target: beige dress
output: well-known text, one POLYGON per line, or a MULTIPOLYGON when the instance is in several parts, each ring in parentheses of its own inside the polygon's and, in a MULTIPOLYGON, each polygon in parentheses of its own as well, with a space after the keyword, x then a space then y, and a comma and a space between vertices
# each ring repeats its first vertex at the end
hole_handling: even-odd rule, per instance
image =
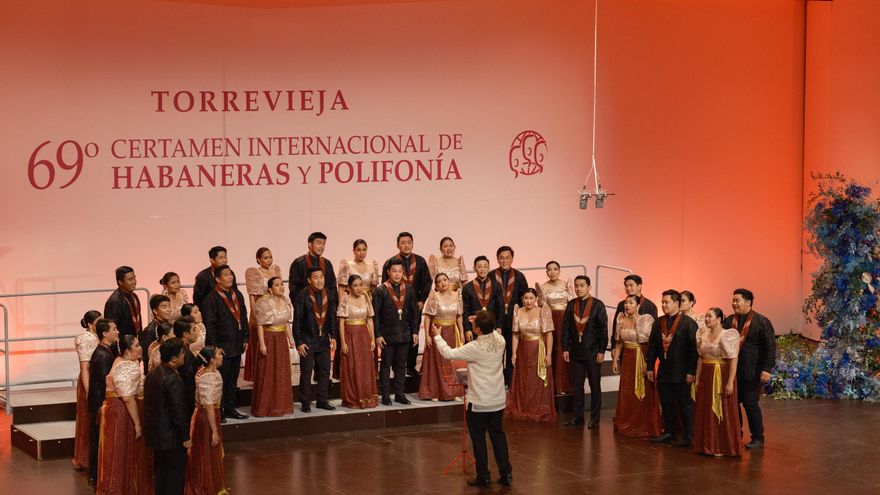
POLYGON ((339 265, 339 269, 337 277, 337 284, 347 288, 349 275, 355 274, 359 275, 364 283, 364 287, 370 292, 381 283, 381 273, 378 263, 375 259, 371 260, 364 260, 363 264, 358 264, 353 260, 342 259, 339 265))
POLYGON ((558 287, 552 285, 548 282, 541 284, 536 283, 535 288, 538 295, 538 305, 543 306, 549 306, 552 316, 554 330, 553 369, 554 384, 556 394, 570 394, 573 389, 571 382, 571 365, 564 360, 562 345, 562 329, 565 310, 568 302, 575 298, 572 280, 568 279, 558 287))
MULTIPOLYGON (((279 266, 273 264, 265 275, 260 267, 250 267, 246 270, 245 275, 246 290, 248 295, 254 297, 255 302, 268 295, 268 281, 274 277, 281 277, 281 271, 279 266)), ((254 377, 254 365, 258 351, 257 321, 255 317, 255 307, 250 307, 251 311, 249 315, 249 332, 248 346, 245 352, 244 373, 244 379, 248 381, 253 381, 254 377)))
POLYGON ((443 273, 447 275, 452 290, 459 290, 468 280, 467 270, 465 265, 463 256, 458 256, 458 263, 452 267, 440 266, 437 256, 431 254, 426 262, 433 282, 434 277, 439 273, 443 273))
POLYGON ((167 293, 165 289, 162 290, 162 294, 168 296, 170 300, 171 312, 170 321, 175 321, 181 317, 181 308, 190 302, 188 292, 182 288, 173 296, 167 293))
MULTIPOLYGON (((444 359, 440 354, 436 345, 425 348, 422 360, 421 376, 419 391, 419 398, 426 399, 450 400, 464 395, 464 387, 458 383, 452 361, 444 359)), ((460 347, 461 343, 456 321, 463 313, 463 303, 460 291, 452 291, 451 301, 447 302, 441 301, 438 293, 432 290, 424 305, 423 314, 426 318, 431 317, 433 324, 441 327, 441 334, 445 342, 452 348, 460 347)))
POLYGON ((197 333, 196 341, 190 344, 190 349, 193 354, 198 354, 205 345, 206 332, 206 328, 203 322, 199 322, 195 324, 195 328, 197 333))
POLYGON ((546 367, 546 334, 553 332, 552 315, 548 304, 541 307, 536 319, 529 321, 519 305, 515 305, 513 319, 513 333, 519 337, 516 354, 516 362, 509 391, 506 414, 514 418, 536 421, 554 421, 557 416, 554 400, 553 369, 546 367))
POLYGON ((96 334, 88 330, 86 330, 74 338, 74 343, 79 362, 89 362, 92 355, 99 343, 96 334))

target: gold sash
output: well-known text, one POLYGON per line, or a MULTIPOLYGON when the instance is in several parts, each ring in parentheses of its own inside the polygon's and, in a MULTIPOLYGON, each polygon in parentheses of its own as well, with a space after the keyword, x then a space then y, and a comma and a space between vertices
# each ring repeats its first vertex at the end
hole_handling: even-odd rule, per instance
POLYGON ((455 347, 457 348, 462 347, 463 343, 457 327, 457 320, 451 319, 447 319, 433 318, 432 323, 441 327, 446 326, 455 326, 454 332, 455 338, 455 347))
POLYGON ((549 385, 548 380, 546 362, 545 364, 546 356, 546 349, 545 342, 542 335, 537 335, 521 333, 519 338, 524 341, 538 341, 538 350, 537 375, 544 383, 545 388, 549 385))
POLYGON ((364 325, 368 322, 364 319, 345 319, 344 322, 346 326, 364 325))
POLYGON ((723 360, 709 359, 704 359, 702 364, 714 366, 712 389, 712 408, 713 412, 717 418, 719 423, 723 420, 722 394, 723 394, 721 367, 724 362, 723 360))
POLYGON ((552 311, 553 310, 565 310, 567 307, 567 303, 558 303, 554 304, 549 305, 552 311))
POLYGON ((120 396, 114 391, 107 391, 105 394, 105 398, 117 398, 120 396))
POLYGON ((645 395, 645 384, 646 364, 644 356, 643 356, 640 344, 633 342, 624 342, 624 349, 635 349, 635 367, 634 392, 637 398, 641 401, 645 395))
POLYGON ((273 325, 264 327, 264 331, 271 332, 286 332, 287 328, 287 324, 282 324, 284 325, 273 325))

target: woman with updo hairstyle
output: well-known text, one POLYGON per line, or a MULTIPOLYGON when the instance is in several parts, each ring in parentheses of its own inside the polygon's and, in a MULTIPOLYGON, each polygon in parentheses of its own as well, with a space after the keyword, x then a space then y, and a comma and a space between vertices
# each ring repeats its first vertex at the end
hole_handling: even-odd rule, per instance
POLYGON ((196 333, 196 340, 190 346, 190 351, 196 356, 203 347, 205 346, 206 328, 203 321, 201 311, 197 305, 190 303, 184 305, 181 309, 181 316, 191 316, 195 322, 193 328, 196 333))
MULTIPOLYGON (((434 276, 434 283, 436 290, 431 290, 423 308, 423 325, 425 335, 430 336, 432 326, 440 327, 442 337, 451 348, 461 347, 463 343, 463 306, 461 291, 452 289, 449 277, 441 271, 434 276)), ((443 358, 434 343, 433 338, 426 338, 422 359, 419 398, 423 400, 440 400, 447 401, 464 396, 464 386, 458 383, 453 362, 443 358)))
POLYGON ((218 346, 204 346, 198 354, 197 361, 202 365, 196 374, 196 405, 191 424, 191 446, 185 484, 185 493, 190 495, 227 494, 224 479, 222 433, 219 415, 223 384, 221 373, 217 370, 223 363, 223 351, 218 346))
POLYGON ((99 343, 95 330, 95 324, 101 316, 100 311, 90 310, 82 318, 80 324, 84 331, 75 337, 74 343, 79 365, 79 372, 77 384, 75 442, 73 464, 77 469, 87 469, 89 464, 89 444, 91 432, 91 426, 88 408, 89 374, 89 362, 92 355, 99 343))
POLYGON ((159 348, 164 341, 174 338, 173 327, 171 323, 167 322, 161 322, 156 328, 155 340, 150 345, 148 351, 149 361, 148 359, 150 373, 161 364, 161 358, 159 348))
POLYGON ((189 303, 189 296, 186 290, 181 287, 181 283, 179 275, 174 272, 166 272, 159 282, 163 288, 161 293, 165 295, 170 299, 171 312, 170 319, 172 323, 178 319, 181 315, 181 307, 189 303))
POLYGON ((257 325, 257 349, 254 353, 253 391, 251 412, 254 417, 270 416, 275 417, 294 413, 292 393, 290 349, 295 347, 290 323, 293 319, 293 308, 289 298, 285 297, 284 283, 280 277, 273 277, 268 281, 269 293, 257 300, 252 312, 257 325))
POLYGON ((351 274, 346 281, 347 292, 340 291, 340 300, 337 311, 341 357, 340 362, 340 393, 343 406, 351 408, 372 408, 378 405, 376 370, 374 359, 375 344, 373 326, 373 307, 368 297, 363 279, 358 274, 351 274))
POLYGON ((642 438, 658 437, 662 432, 662 421, 660 411, 658 393, 654 382, 646 380, 647 364, 646 360, 648 344, 654 319, 650 314, 639 314, 639 296, 629 295, 624 299, 623 312, 619 314, 615 323, 615 333, 618 337, 616 346, 612 353, 612 371, 620 376, 616 411, 613 419, 614 431, 623 436, 642 438))
POLYGON ((254 309, 258 300, 269 297, 269 280, 275 277, 282 278, 281 268, 275 263, 271 250, 266 247, 260 247, 256 252, 257 267, 248 267, 245 272, 246 291, 248 295, 250 312, 249 319, 249 332, 248 345, 245 351, 244 374, 244 379, 248 381, 254 381, 254 374, 258 348, 258 325, 254 309))
POLYGON ((344 258, 340 261, 337 282, 340 294, 350 289, 347 284, 351 275, 358 275, 363 283, 364 291, 369 298, 373 290, 381 283, 381 275, 379 266, 376 260, 367 258, 368 248, 366 241, 362 239, 356 239, 353 244, 353 259, 347 260, 344 258))
POLYGON ((106 380, 106 391, 105 400, 100 412, 100 426, 97 494, 133 494, 153 492, 153 464, 152 455, 142 436, 143 410, 143 387, 144 377, 140 361, 142 357, 142 349, 136 335, 125 335, 120 337, 118 342, 120 354, 115 360, 106 380))
POLYGON ((683 314, 693 319, 697 324, 698 328, 705 326, 705 314, 697 313, 694 309, 694 307, 696 300, 694 293, 688 290, 681 291, 681 303, 680 307, 683 314))
POLYGON ((515 306, 513 313, 512 333, 513 337, 511 362, 514 367, 513 375, 509 391, 505 415, 517 419, 525 419, 533 421, 554 421, 558 418, 555 406, 552 363, 553 339, 553 321, 549 304, 539 308, 537 301, 537 290, 528 287, 522 297, 523 307, 515 306))
POLYGON ((463 255, 456 256, 456 247, 452 238, 447 236, 442 238, 440 242, 440 256, 430 255, 427 261, 427 265, 432 278, 435 278, 437 274, 442 273, 446 275, 449 281, 451 290, 458 292, 467 281, 468 277, 463 255))
POLYGON ((724 316, 721 309, 713 307, 709 309, 705 315, 705 325, 696 331, 696 344, 699 356, 695 384, 695 396, 693 449, 699 453, 716 456, 742 456, 743 444, 741 438, 736 376, 740 341, 740 333, 735 329, 724 329, 722 323, 724 316))
POLYGON ((553 373, 555 390, 556 395, 572 393, 571 376, 571 364, 565 361, 561 344, 562 340, 561 335, 565 310, 569 301, 575 298, 574 288, 572 279, 561 279, 561 265, 556 261, 550 261, 546 263, 545 268, 548 280, 541 284, 536 282, 535 287, 538 297, 538 306, 549 305, 554 325, 553 373))

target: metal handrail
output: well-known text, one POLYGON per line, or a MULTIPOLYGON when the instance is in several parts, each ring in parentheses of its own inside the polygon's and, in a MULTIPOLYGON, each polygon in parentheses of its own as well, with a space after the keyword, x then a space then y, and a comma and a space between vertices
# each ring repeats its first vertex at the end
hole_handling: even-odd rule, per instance
MULTIPOLYGON (((626 272, 630 274, 634 274, 632 270, 628 268, 614 266, 610 265, 598 264, 596 267, 595 278, 594 282, 596 285, 596 297, 602 300, 599 296, 598 291, 600 287, 599 282, 600 268, 608 269, 626 272)), ((605 304, 606 308, 610 309, 612 308, 616 309, 616 306, 610 306, 605 304)))
MULTIPOLYGON (((45 335, 9 339, 9 309, 5 304, 0 303, 4 311, 3 347, 2 352, 4 356, 5 379, 5 408, 7 414, 12 414, 12 386, 75 381, 70 379, 31 381, 15 383, 11 382, 10 371, 10 360, 9 343, 14 342, 43 341, 75 338, 76 335, 69 336, 45 335)), ((49 296, 83 294, 112 292, 117 289, 90 289, 59 291, 36 292, 5 294, 0 294, 0 298, 16 298, 40 296, 49 296)), ((139 287, 134 290, 144 292, 148 301, 152 295, 148 288, 139 287)))

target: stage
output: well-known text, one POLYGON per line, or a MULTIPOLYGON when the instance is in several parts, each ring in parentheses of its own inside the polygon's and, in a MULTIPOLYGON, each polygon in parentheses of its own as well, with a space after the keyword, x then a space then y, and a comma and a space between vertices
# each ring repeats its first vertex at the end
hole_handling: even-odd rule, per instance
MULTIPOLYGON (((880 472, 870 467, 880 465, 880 429, 871 426, 880 422, 880 405, 853 401, 780 401, 763 398, 768 445, 763 451, 747 451, 741 459, 714 459, 674 447, 656 446, 646 441, 617 438, 612 430, 613 403, 606 405, 599 431, 575 430, 556 424, 537 424, 519 421, 505 421, 514 469, 514 485, 508 490, 495 483, 492 489, 480 491, 467 486, 460 472, 442 476, 442 471, 457 452, 461 431, 456 423, 399 427, 227 443, 225 464, 227 485, 232 493, 290 494, 295 493, 371 494, 402 493, 656 493, 839 493, 871 493, 880 489, 880 472)), ((18 493, 92 494, 84 474, 74 471, 68 458, 37 462, 5 441, 0 442, 0 486, 15 487, 18 493)), ((11 418, 0 414, 0 428, 7 429, 11 418)), ((494 460, 489 462, 495 476, 494 460)))

